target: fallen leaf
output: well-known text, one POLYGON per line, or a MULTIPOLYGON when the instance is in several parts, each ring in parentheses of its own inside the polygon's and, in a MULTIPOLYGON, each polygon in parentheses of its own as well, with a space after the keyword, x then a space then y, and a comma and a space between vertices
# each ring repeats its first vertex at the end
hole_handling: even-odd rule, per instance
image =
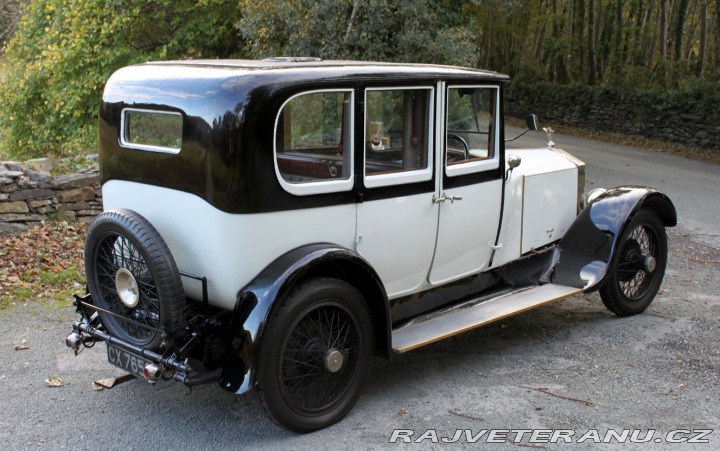
POLYGON ((15 351, 30 349, 29 346, 23 345, 17 345, 14 347, 15 351))
POLYGON ((65 382, 58 376, 53 375, 49 377, 49 378, 45 380, 45 384, 50 387, 61 387, 65 385, 65 382))
POLYGON ((93 382, 93 388, 96 385, 103 388, 95 389, 97 391, 101 390, 105 388, 110 389, 122 383, 126 382, 130 380, 135 379, 135 376, 131 374, 127 374, 119 377, 97 380, 93 382))
POLYGON ((408 412, 406 408, 400 408, 398 412, 398 415, 402 416, 403 415, 407 414, 408 412))

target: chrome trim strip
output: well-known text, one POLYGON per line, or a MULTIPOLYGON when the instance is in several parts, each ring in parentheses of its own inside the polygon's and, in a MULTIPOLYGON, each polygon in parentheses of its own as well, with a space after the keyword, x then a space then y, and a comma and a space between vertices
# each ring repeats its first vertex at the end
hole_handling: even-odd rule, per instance
POLYGON ((561 149, 553 148, 552 150, 559 154, 577 166, 578 170, 577 203, 577 215, 584 209, 585 205, 584 199, 585 199, 584 193, 586 181, 586 163, 569 153, 561 149))

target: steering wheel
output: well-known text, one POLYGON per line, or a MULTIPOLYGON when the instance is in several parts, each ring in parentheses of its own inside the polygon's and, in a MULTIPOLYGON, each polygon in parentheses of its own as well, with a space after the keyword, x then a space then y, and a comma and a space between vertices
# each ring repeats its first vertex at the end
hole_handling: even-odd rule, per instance
POLYGON ((470 160, 469 147, 466 141, 460 136, 453 133, 448 133, 446 134, 446 138, 449 142, 450 139, 454 139, 460 142, 462 146, 464 154, 464 159, 466 160, 470 160))

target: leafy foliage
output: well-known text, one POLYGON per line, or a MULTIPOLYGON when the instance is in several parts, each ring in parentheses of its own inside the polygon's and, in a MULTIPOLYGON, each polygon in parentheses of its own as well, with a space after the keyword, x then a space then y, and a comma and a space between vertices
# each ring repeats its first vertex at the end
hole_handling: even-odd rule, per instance
POLYGON ((380 61, 417 62, 474 66, 477 62, 477 54, 474 42, 474 36, 464 17, 464 12, 470 2, 455 1, 411 0, 398 1, 380 0, 345 0, 327 1, 305 0, 239 0, 244 15, 237 25, 247 42, 249 52, 256 56, 298 55, 320 57, 326 59, 350 59, 380 61))
POLYGON ((96 108, 106 79, 119 67, 147 60, 244 56, 255 58, 284 55, 316 56, 321 58, 434 63, 476 66, 511 74, 519 85, 546 82, 565 85, 587 84, 632 90, 671 90, 680 93, 668 103, 688 101, 691 107, 706 102, 695 93, 720 93, 720 0, 357 0, 146 0, 10 0, 10 4, 29 4, 14 38, 6 46, 5 78, 0 88, 0 155, 12 157, 57 156, 80 153, 96 148, 96 108))
POLYGON ((104 83, 115 70, 123 66, 148 60, 199 57, 225 57, 237 51, 239 46, 235 34, 234 23, 237 19, 237 5, 219 0, 154 0, 143 2, 128 0, 36 0, 31 2, 6 50, 8 73, 0 89, 0 143, 7 156, 70 155, 94 150, 96 146, 96 121, 98 105, 104 83))

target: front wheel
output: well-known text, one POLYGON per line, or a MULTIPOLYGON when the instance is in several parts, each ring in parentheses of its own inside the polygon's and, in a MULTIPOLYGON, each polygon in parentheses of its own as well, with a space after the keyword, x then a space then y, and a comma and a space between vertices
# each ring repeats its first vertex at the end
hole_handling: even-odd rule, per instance
POLYGON ((618 242, 618 245, 607 280, 599 290, 603 302, 608 309, 619 316, 627 316, 641 313, 651 304, 659 289, 663 279, 667 261, 667 239, 664 226, 657 214, 650 210, 644 209, 637 212, 632 219, 618 242))
POLYGON ((265 334, 262 359, 258 368, 258 393, 264 406, 272 418, 280 425, 296 432, 308 432, 331 425, 346 415, 358 399, 370 372, 373 344, 372 325, 366 304, 362 296, 354 287, 340 280, 328 278, 317 278, 302 283, 290 292, 269 320, 265 334))

